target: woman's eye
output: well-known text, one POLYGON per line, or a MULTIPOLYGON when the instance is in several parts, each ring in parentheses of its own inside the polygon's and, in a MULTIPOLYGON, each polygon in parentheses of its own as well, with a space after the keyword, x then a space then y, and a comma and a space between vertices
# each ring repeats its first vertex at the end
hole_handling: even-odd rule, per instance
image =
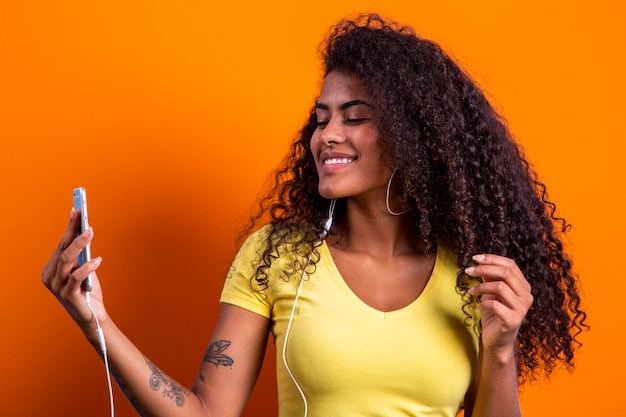
POLYGON ((328 123, 328 121, 318 120, 316 124, 317 129, 318 128, 322 128, 325 127, 328 123))
POLYGON ((368 118, 347 118, 346 120, 345 118, 345 123, 353 125, 362 123, 370 119, 368 118))

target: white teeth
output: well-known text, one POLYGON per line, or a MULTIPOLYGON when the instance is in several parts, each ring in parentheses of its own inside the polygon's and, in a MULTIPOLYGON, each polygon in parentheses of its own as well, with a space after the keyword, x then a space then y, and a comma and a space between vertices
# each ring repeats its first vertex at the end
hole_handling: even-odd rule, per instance
POLYGON ((353 159, 349 158, 330 158, 332 159, 328 159, 324 160, 324 165, 339 164, 344 164, 349 163, 353 161, 353 159))

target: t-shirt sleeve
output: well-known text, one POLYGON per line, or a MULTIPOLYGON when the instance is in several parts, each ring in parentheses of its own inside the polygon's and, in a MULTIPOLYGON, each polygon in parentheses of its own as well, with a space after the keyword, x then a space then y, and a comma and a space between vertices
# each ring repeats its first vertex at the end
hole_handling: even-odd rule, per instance
POLYGON ((254 277, 265 242, 266 233, 261 229, 250 236, 243 245, 233 261, 224 284, 220 300, 223 303, 235 305, 267 318, 271 318, 272 306, 268 294, 267 288, 260 287, 254 277))

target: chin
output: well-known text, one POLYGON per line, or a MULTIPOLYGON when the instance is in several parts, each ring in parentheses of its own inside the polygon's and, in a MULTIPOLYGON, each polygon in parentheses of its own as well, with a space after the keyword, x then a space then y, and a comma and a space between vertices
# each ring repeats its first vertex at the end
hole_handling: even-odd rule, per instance
POLYGON ((341 198, 333 193, 327 192, 323 192, 321 191, 319 192, 321 196, 322 197, 326 199, 341 198))
POLYGON ((318 190, 319 194, 324 198, 328 199, 345 197, 345 195, 340 194, 331 188, 327 188, 325 187, 323 188, 319 187, 318 190))

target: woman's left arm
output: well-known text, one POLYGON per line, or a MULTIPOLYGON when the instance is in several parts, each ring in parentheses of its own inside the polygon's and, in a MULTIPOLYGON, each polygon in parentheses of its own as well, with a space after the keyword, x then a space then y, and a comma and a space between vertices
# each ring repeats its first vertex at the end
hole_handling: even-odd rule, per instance
POLYGON ((466 402, 466 416, 483 417, 521 416, 518 388, 518 378, 517 359, 515 354, 518 332, 528 310, 533 302, 530 285, 515 262, 509 258, 488 254, 473 256, 478 265, 466 269, 465 272, 472 277, 481 277, 483 282, 470 290, 471 294, 479 298, 478 306, 481 313, 482 334, 476 372, 466 402))

